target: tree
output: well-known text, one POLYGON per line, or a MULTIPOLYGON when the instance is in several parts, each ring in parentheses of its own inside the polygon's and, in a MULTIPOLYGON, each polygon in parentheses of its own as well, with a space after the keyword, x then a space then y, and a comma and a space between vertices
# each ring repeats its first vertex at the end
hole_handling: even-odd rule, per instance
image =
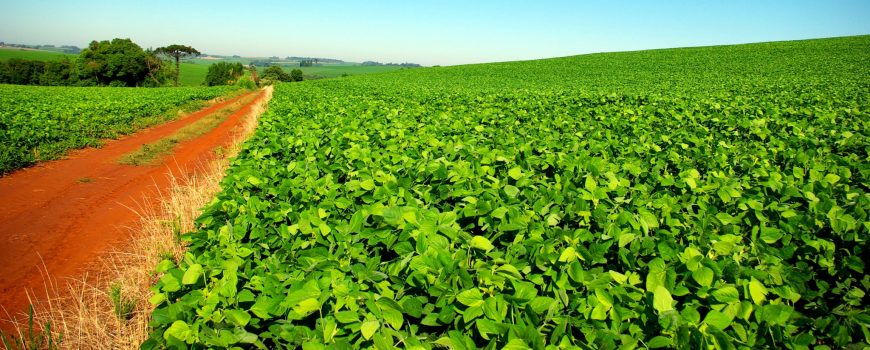
POLYGON ((93 41, 80 55, 77 64, 78 77, 80 85, 121 86, 140 86, 151 72, 147 62, 151 54, 145 51, 129 39, 120 39, 116 38, 111 41, 93 41))
POLYGON ((167 79, 174 77, 174 73, 168 65, 164 64, 165 62, 159 58, 153 50, 150 49, 145 51, 149 54, 147 57, 145 62, 148 69, 148 78, 144 84, 145 86, 156 87, 162 86, 167 79))
POLYGON ((224 85, 229 85, 234 84, 245 71, 244 66, 240 63, 218 62, 209 66, 205 82, 207 86, 224 85))
POLYGON ((262 80, 268 83, 281 82, 288 82, 292 81, 293 77, 278 66, 270 66, 264 70, 262 80))
POLYGON ((292 71, 291 69, 290 75, 292 79, 292 81, 296 82, 303 81, 303 72, 299 69, 293 69, 292 71))
POLYGON ((174 81, 176 86, 178 86, 178 82, 180 70, 180 61, 182 58, 195 57, 201 55, 199 51, 189 46, 175 44, 164 47, 156 48, 154 52, 160 55, 164 55, 169 57, 174 58, 176 67, 174 81))

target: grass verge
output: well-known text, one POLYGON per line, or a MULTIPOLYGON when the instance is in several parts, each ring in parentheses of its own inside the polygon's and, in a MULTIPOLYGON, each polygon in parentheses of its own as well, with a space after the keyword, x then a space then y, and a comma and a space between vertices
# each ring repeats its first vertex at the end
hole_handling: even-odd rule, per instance
MULTIPOLYGON (((224 150, 224 156, 204 165, 191 176, 169 174, 172 183, 167 191, 161 193, 161 199, 158 203, 146 204, 137 210, 140 216, 140 223, 131 230, 131 237, 126 244, 107 254, 99 261, 99 276, 87 276, 60 285, 50 278, 46 278, 46 294, 55 296, 44 300, 30 300, 33 306, 31 319, 16 324, 17 333, 11 338, 26 342, 33 333, 33 325, 42 325, 36 334, 53 339, 59 348, 80 349, 138 349, 149 336, 150 315, 153 308, 149 301, 152 294, 149 288, 156 283, 155 267, 164 259, 180 260, 185 250, 179 238, 180 233, 192 230, 202 207, 209 202, 220 189, 219 184, 231 159, 237 152, 242 143, 256 128, 258 115, 262 113, 271 95, 272 87, 266 89, 267 96, 244 120, 231 147, 224 150)), ((31 349, 29 345, 14 349, 31 349)))
POLYGON ((178 143, 196 138, 209 132, 222 123, 230 115, 241 106, 248 103, 257 97, 257 94, 253 94, 230 104, 219 110, 191 124, 181 128, 172 134, 157 141, 147 144, 142 145, 138 150, 123 155, 117 162, 128 165, 155 165, 161 159, 172 151, 178 143))

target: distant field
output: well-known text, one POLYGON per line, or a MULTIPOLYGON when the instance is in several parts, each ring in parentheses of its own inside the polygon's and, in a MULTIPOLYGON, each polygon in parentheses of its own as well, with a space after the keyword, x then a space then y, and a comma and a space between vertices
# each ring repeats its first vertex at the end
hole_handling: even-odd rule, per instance
POLYGON ((181 63, 179 82, 181 86, 199 86, 203 84, 208 71, 208 65, 203 64, 191 63, 181 63))
POLYGON ((344 74, 350 75, 354 75, 386 72, 399 70, 403 67, 389 66, 373 66, 351 65, 323 65, 325 66, 305 67, 293 67, 288 69, 296 68, 300 68, 305 76, 328 78, 338 77, 344 74))
POLYGON ((59 60, 65 57, 72 59, 78 56, 76 55, 68 54, 57 52, 37 50, 27 50, 16 48, 4 48, 0 48, 0 62, 12 58, 18 58, 32 60, 37 60, 48 61, 59 60))
MULTIPOLYGON (((357 63, 349 63, 345 64, 329 64, 320 66, 308 67, 300 67, 297 65, 287 64, 277 65, 288 72, 294 69, 301 69, 306 79, 334 78, 339 77, 345 74, 350 75, 357 75, 364 74, 388 72, 400 70, 403 67, 389 66, 364 66, 357 63)), ((260 67, 257 71, 261 72, 266 68, 260 67)))

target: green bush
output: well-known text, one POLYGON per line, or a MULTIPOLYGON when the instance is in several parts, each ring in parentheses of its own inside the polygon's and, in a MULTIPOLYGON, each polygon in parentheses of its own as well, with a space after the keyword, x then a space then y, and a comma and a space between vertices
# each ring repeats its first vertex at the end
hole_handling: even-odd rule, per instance
POLYGON ((245 67, 240 63, 219 62, 210 65, 206 76, 205 85, 209 86, 226 85, 233 85, 246 71, 245 67))

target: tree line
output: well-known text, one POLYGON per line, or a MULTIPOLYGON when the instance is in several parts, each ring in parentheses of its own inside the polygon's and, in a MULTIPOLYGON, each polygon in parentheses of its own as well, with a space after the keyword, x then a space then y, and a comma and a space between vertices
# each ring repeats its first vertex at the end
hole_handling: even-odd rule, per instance
POLYGON ((417 68, 422 66, 419 64, 406 62, 402 63, 382 63, 374 61, 366 61, 361 64, 361 65, 366 66, 397 66, 407 68, 417 68))
POLYGON ((116 38, 112 40, 93 41, 75 58, 65 58, 55 61, 30 60, 13 58, 0 63, 0 83, 32 85, 107 86, 129 87, 144 86, 162 86, 172 79, 178 86, 179 58, 199 55, 199 52, 192 48, 180 45, 172 45, 151 50, 145 50, 129 39, 116 38), (163 57, 175 58, 175 71, 163 61, 163 57))

